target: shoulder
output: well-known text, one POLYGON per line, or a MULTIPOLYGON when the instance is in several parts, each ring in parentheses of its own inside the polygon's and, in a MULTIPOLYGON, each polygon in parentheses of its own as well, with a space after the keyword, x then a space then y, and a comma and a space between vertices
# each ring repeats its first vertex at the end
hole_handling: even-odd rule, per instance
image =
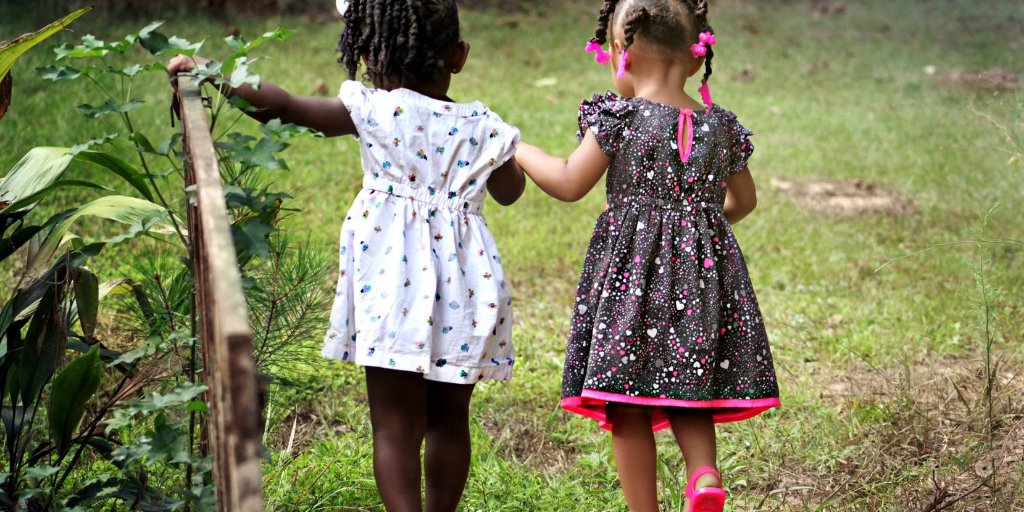
POLYGON ((605 115, 622 118, 629 114, 635 110, 632 98, 623 98, 609 91, 602 94, 594 94, 591 98, 581 101, 580 108, 580 116, 605 115))
POLYGON ((727 135, 738 137, 748 137, 754 135, 754 132, 750 130, 740 123, 737 114, 730 110, 718 104, 714 104, 711 108, 709 113, 710 117, 716 121, 727 135))

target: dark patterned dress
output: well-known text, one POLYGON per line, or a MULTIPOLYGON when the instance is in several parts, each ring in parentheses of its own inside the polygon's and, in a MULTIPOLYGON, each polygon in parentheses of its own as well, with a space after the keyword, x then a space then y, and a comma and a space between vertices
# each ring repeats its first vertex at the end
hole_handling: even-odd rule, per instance
POLYGON ((606 180, 608 208, 597 221, 581 275, 574 308, 563 377, 562 408, 597 420, 603 428, 611 430, 604 411, 607 401, 656 407, 652 427, 656 431, 669 426, 663 407, 712 408, 715 422, 740 421, 779 405, 776 377, 764 324, 741 251, 723 211, 728 177, 744 169, 753 151, 749 131, 738 123, 735 115, 717 105, 705 111, 690 112, 641 98, 619 98, 610 93, 582 103, 580 113, 580 138, 590 129, 611 161, 606 180), (685 164, 679 147, 683 113, 692 119, 692 150, 685 164))

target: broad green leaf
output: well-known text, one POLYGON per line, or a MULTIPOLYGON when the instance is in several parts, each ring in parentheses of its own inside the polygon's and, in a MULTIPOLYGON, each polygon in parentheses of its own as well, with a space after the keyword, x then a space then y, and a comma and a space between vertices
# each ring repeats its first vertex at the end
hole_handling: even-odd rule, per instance
POLYGON ((29 467, 24 470, 24 477, 37 482, 54 475, 60 471, 60 468, 47 465, 37 466, 29 467))
POLYGON ((163 207, 146 200, 130 197, 113 195, 99 198, 78 208, 65 212, 62 220, 52 227, 37 235, 38 243, 30 256, 30 268, 33 275, 50 261, 66 241, 65 237, 74 222, 83 217, 97 217, 128 225, 148 223, 153 230, 159 233, 169 233, 174 231, 167 212, 163 207), (154 221, 158 217, 162 218, 154 221))
POLYGON ((81 326, 83 335, 87 341, 92 341, 97 324, 99 296, 99 282, 95 275, 87 269, 79 267, 75 282, 75 300, 77 308, 78 320, 81 326))
POLYGON ((30 209, 44 197, 56 190, 62 188, 88 188, 102 191, 113 192, 108 188, 91 182, 79 180, 61 180, 29 196, 12 203, 0 211, 0 215, 8 214, 23 210, 30 209))
POLYGON ((53 281, 47 283, 36 309, 30 320, 28 329, 24 338, 24 344, 17 363, 20 377, 20 391, 21 403, 27 407, 35 406, 46 383, 50 381, 57 366, 59 356, 64 350, 68 327, 64 323, 64 314, 61 306, 66 296, 67 282, 69 266, 64 263, 64 267, 57 272, 53 281))
POLYGON ((0 209, 6 209, 9 205, 34 194, 48 187, 59 179, 63 175, 72 159, 66 148, 48 147, 38 147, 29 151, 0 182, 0 209))
POLYGON ((73 437, 84 414, 86 405, 98 388, 102 378, 103 369, 98 346, 94 346, 88 353, 72 360, 54 379, 51 389, 51 398, 49 406, 49 420, 51 436, 60 454, 64 455, 71 446, 73 437))
POLYGON ((5 45, 0 48, 0 78, 5 77, 13 67, 15 63, 25 52, 63 29, 76 19, 89 11, 92 7, 87 7, 75 11, 55 22, 34 33, 24 35, 5 45))
POLYGON ((11 73, 7 73, 4 77, 0 78, 0 120, 5 116, 12 101, 13 77, 11 73))
POLYGON ((123 104, 117 103, 109 99, 99 106, 94 106, 90 104, 83 104, 78 106, 77 110, 90 119, 95 119, 107 114, 114 113, 125 113, 135 109, 144 104, 144 100, 133 100, 123 104))
POLYGON ((75 160, 86 162, 106 169, 125 180, 146 199, 150 201, 155 201, 155 198, 146 182, 145 176, 137 168, 125 161, 117 157, 104 152, 88 151, 84 151, 75 155, 75 160))

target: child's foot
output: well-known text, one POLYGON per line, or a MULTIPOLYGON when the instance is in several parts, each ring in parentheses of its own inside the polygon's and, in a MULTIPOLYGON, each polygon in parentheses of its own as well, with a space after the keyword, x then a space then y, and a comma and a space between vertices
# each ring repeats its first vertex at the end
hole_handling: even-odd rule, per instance
POLYGON ((686 512, 723 512, 726 494, 721 488, 721 477, 713 467, 705 467, 697 470, 691 477, 686 490, 686 512))
POLYGON ((705 473, 696 480, 694 484, 695 489, 708 488, 706 487, 718 488, 722 488, 722 482, 718 477, 711 473, 705 473))

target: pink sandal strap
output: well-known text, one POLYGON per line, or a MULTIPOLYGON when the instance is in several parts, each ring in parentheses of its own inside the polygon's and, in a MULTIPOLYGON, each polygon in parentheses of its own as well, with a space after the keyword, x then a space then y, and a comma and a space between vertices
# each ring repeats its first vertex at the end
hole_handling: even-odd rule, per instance
POLYGON ((696 491, 695 484, 700 477, 706 474, 711 474, 718 480, 721 486, 722 481, 720 473, 713 467, 709 466, 705 466, 696 470, 690 478, 687 485, 685 492, 687 496, 693 495, 696 491))

